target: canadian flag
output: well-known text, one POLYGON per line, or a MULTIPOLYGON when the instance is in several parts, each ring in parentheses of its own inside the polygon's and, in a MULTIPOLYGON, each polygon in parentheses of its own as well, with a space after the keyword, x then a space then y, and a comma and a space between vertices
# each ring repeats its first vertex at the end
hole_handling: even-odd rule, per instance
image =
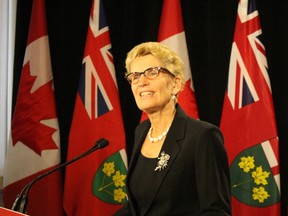
MULTIPOLYGON (((3 197, 5 208, 11 208, 13 202, 23 187, 36 177, 60 163, 60 141, 58 121, 56 113, 56 106, 54 96, 53 77, 52 73, 49 46, 46 23, 45 0, 33 1, 28 39, 24 59, 20 82, 16 104, 11 125, 11 138, 8 144, 4 174, 4 182, 3 197)), ((55 172, 38 182, 31 189, 29 195, 29 201, 27 209, 27 214, 34 216, 55 216, 64 215, 64 211, 62 207, 62 179, 59 172, 55 172)))
MULTIPOLYGON (((166 45, 173 50, 180 56, 184 63, 184 73, 185 85, 183 89, 178 96, 178 103, 190 117, 198 119, 198 110, 195 96, 195 92, 193 82, 189 58, 187 47, 186 39, 183 22, 181 5, 179 0, 164 0, 163 5, 158 36, 158 41, 161 43, 166 45)), ((143 113, 141 118, 141 122, 147 118, 147 114, 143 113)))

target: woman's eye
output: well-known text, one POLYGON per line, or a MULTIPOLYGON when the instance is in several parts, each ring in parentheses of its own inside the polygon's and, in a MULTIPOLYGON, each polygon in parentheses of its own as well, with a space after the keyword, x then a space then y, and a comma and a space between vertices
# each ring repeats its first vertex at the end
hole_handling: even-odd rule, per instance
POLYGON ((149 72, 149 76, 155 76, 157 73, 158 72, 154 70, 149 72))
POLYGON ((136 80, 134 79, 139 79, 140 78, 140 74, 137 73, 136 75, 135 73, 133 79, 136 80))

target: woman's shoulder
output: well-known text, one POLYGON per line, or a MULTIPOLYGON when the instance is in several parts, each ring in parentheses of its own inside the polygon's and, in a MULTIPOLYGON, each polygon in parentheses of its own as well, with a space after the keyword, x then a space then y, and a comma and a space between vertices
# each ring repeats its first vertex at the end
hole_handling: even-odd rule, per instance
POLYGON ((216 125, 204 120, 196 119, 189 117, 188 118, 188 124, 191 124, 195 126, 196 127, 210 129, 219 129, 218 125, 217 127, 216 125))
POLYGON ((177 108, 177 115, 181 122, 186 120, 188 128, 189 127, 195 127, 201 129, 214 129, 219 130, 219 127, 207 121, 193 118, 187 115, 183 109, 179 106, 177 108))

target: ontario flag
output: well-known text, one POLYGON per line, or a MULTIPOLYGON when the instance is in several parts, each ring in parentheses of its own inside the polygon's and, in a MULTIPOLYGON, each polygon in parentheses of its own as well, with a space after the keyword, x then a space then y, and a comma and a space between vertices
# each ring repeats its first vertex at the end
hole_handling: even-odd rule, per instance
POLYGON ((67 160, 71 159, 79 155, 94 146, 96 141, 103 137, 109 141, 108 147, 95 152, 67 167, 65 181, 64 206, 68 216, 89 215, 99 215, 104 216, 111 215, 121 207, 127 201, 125 184, 127 169, 127 159, 125 147, 125 136, 118 91, 117 86, 111 49, 110 36, 104 9, 103 1, 93 0, 92 5, 88 31, 84 56, 82 64, 82 68, 70 133, 67 160))
MULTIPOLYGON (((158 37, 158 41, 163 44, 166 45, 174 51, 180 56, 184 63, 184 73, 185 85, 183 90, 179 93, 178 98, 178 103, 190 117, 197 119, 199 118, 198 114, 198 110, 195 95, 195 93, 192 76, 186 40, 182 16, 181 2, 178 0, 164 0, 163 4, 160 23, 158 37)), ((141 122, 147 118, 147 114, 143 113, 141 118, 141 122)))
MULTIPOLYGON (((46 22, 45 0, 33 1, 28 39, 24 59, 16 103, 12 119, 11 128, 11 134, 7 149, 4 176, 4 184, 3 197, 5 207, 11 208, 16 197, 25 186, 36 177, 54 167, 60 163, 60 142, 59 129, 54 96, 53 78, 51 66, 50 54, 46 22)), ((63 196, 62 180, 60 172, 56 172, 37 182, 31 189, 29 195, 29 202, 27 208, 27 214, 34 216, 55 216, 64 215, 64 211, 62 201, 63 196)))
POLYGON ((220 127, 224 135, 226 148, 228 155, 230 167, 232 191, 232 208, 234 216, 247 216, 268 215, 275 216, 280 215, 280 178, 279 165, 278 138, 272 96, 265 50, 261 37, 262 33, 260 25, 259 15, 254 0, 243 1, 238 2, 238 11, 235 28, 234 39, 231 52, 227 90, 225 94, 221 123, 220 127))

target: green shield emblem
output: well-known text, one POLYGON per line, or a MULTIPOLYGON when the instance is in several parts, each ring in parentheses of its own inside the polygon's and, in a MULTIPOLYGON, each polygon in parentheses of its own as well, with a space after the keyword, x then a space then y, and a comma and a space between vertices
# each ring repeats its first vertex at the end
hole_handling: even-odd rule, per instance
POLYGON ((94 177, 93 182, 92 193, 97 197, 103 201, 107 202, 111 204, 123 204, 127 202, 126 189, 126 179, 127 171, 125 165, 119 152, 116 153, 107 158, 101 165, 97 171, 94 177))
POLYGON ((280 201, 280 197, 279 190, 272 172, 268 161, 261 144, 259 144, 241 152, 238 156, 234 158, 233 162, 230 168, 231 176, 232 191, 232 195, 241 202, 251 206, 260 207, 266 207, 275 204, 280 201))

